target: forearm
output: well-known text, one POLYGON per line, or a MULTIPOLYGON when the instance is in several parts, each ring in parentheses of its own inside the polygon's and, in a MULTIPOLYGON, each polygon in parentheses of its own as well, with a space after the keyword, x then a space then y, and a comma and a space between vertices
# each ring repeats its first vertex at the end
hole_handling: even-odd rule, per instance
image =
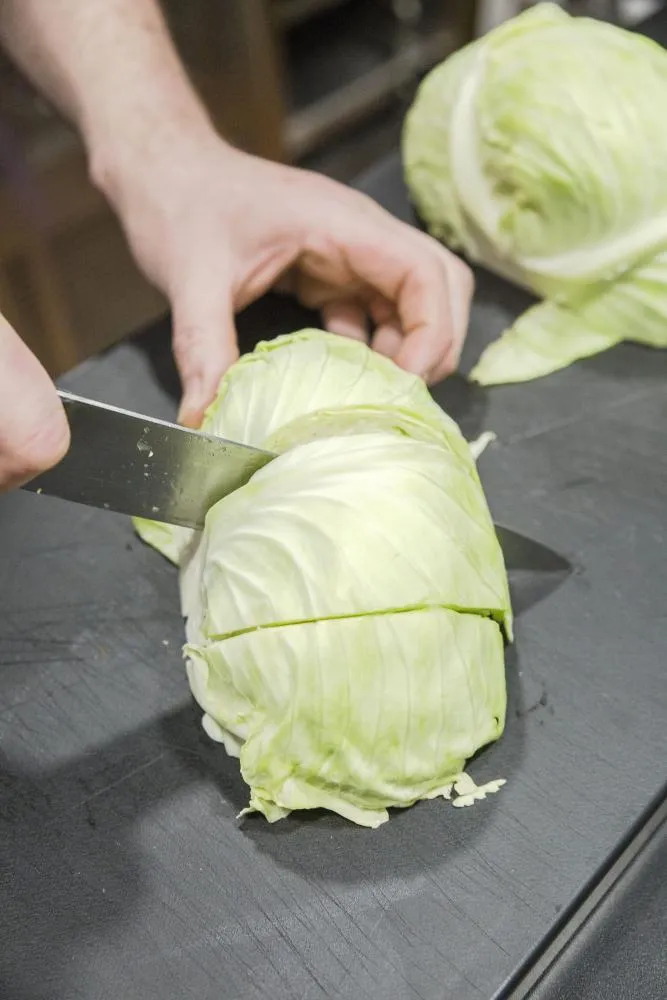
POLYGON ((88 151, 93 179, 113 198, 114 176, 145 160, 169 155, 169 149, 183 136, 211 132, 207 116, 187 77, 174 47, 156 0, 0 0, 0 38, 16 62, 44 93, 79 127, 88 151))

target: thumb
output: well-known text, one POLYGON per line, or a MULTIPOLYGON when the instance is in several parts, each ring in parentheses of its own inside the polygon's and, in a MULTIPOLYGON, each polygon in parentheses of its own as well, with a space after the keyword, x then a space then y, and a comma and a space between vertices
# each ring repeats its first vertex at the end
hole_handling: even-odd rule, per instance
POLYGON ((4 317, 0 316, 0 492, 19 486, 59 462, 69 448, 69 425, 63 408, 50 378, 42 366, 4 317))
POLYGON ((221 377, 239 356, 233 308, 230 295, 223 289, 217 288, 215 296, 194 293, 194 289, 188 289, 188 293, 173 297, 173 349, 182 384, 183 392, 178 418, 183 425, 196 428, 200 426, 206 409, 215 397, 221 377))

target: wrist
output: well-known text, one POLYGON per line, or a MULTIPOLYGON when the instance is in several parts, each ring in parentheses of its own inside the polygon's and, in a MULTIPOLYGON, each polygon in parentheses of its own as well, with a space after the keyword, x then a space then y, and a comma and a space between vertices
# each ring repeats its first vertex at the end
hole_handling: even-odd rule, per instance
POLYGON ((203 108, 195 104, 191 107, 156 109, 134 108, 131 115, 108 121, 99 120, 86 136, 90 180, 119 212, 134 189, 151 182, 151 178, 183 170, 183 165, 192 161, 201 150, 220 142, 203 108))

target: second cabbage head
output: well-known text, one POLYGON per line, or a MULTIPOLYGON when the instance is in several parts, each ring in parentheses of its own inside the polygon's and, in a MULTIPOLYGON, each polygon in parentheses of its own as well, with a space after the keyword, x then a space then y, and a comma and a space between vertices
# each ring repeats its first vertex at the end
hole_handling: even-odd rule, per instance
POLYGON ((521 381, 543 375, 627 339, 657 347, 667 347, 667 136, 663 110, 667 103, 667 52, 654 42, 601 21, 571 17, 555 4, 542 2, 451 56, 426 78, 407 117, 402 141, 406 177, 414 202, 433 234, 482 264, 535 292, 544 301, 528 310, 483 355, 471 377, 484 384, 521 381))
POLYGON ((240 758, 242 773, 250 788, 249 806, 273 821, 295 809, 324 807, 371 827, 387 819, 387 808, 447 793, 471 755, 501 734, 505 716, 503 631, 511 633, 511 614, 503 560, 471 453, 457 427, 431 399, 424 384, 359 343, 317 331, 306 331, 260 346, 230 369, 205 420, 206 430, 280 453, 242 488, 212 507, 202 536, 144 521, 137 525, 143 537, 181 565, 181 590, 187 630, 186 662, 192 690, 203 710, 206 732, 240 758))

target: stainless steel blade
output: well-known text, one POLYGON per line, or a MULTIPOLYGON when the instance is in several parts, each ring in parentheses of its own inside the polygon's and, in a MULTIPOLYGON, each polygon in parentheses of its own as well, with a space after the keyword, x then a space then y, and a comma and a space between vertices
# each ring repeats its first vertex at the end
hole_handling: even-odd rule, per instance
MULTIPOLYGON (((271 453, 58 390, 70 423, 72 441, 69 452, 57 466, 28 483, 23 489, 95 507, 199 530, 203 528, 207 512, 216 501, 247 483, 253 474, 276 456, 271 453)), ((495 524, 496 530, 508 568, 545 572, 569 572, 572 565, 552 549, 503 525, 495 524)))
POLYGON ((207 512, 216 501, 246 483, 254 473, 273 458, 273 454, 156 419, 59 391, 71 427, 71 447, 64 459, 54 468, 31 481, 24 489, 95 507, 201 530, 207 512))

